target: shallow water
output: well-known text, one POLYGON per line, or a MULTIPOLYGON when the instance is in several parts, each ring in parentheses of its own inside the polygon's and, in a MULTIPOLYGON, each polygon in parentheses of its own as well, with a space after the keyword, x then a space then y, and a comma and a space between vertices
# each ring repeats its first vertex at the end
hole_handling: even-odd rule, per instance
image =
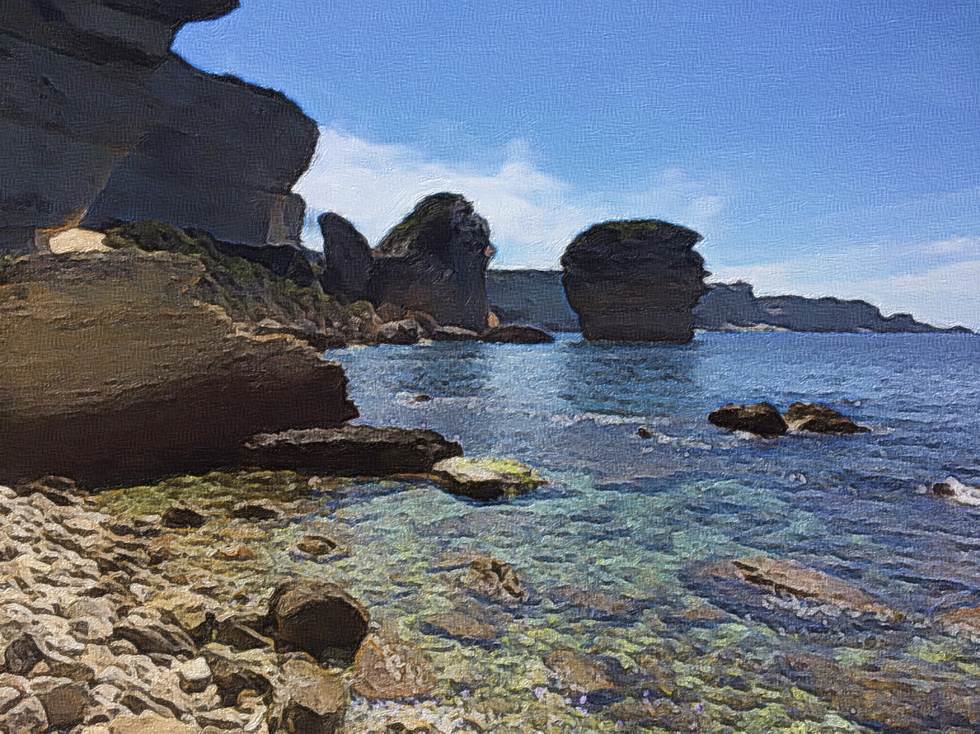
MULTIPOLYGON (((434 344, 430 346, 354 348, 329 354, 344 363, 362 422, 432 428, 462 443, 467 454, 513 456, 543 469, 551 484, 526 497, 502 504, 480 504, 452 496, 425 482, 349 482, 313 495, 302 519, 261 536, 264 565, 277 572, 289 568, 342 581, 384 621, 431 655, 442 682, 432 704, 446 730, 468 731, 465 712, 473 712, 487 731, 968 731, 976 719, 971 692, 980 682, 976 643, 937 628, 935 615, 959 607, 980 605, 980 511, 924 494, 923 486, 953 473, 966 483, 980 483, 980 338, 945 335, 702 334, 687 346, 594 346, 567 335, 552 345, 434 344), (794 560, 843 578, 904 614, 904 622, 892 624, 862 621, 713 582, 700 572, 704 562, 762 553, 794 560), (483 646, 446 639, 426 625, 426 617, 472 603, 451 558, 485 553, 513 564, 530 595, 526 604, 502 605, 481 601, 501 635, 483 646), (827 402, 873 430, 850 438, 792 435, 769 441, 726 434, 707 424, 705 414, 722 403, 762 400, 784 407, 796 400, 827 402), (564 647, 590 655, 614 685, 585 695, 555 677, 542 660, 564 647), (325 523, 343 537, 351 552, 315 563, 289 551, 297 534, 325 523), (575 591, 602 591, 613 601, 605 611, 575 601, 575 591), (647 441, 635 435, 641 424, 655 432, 647 441)), ((365 729, 394 708, 357 702, 351 717, 365 729)), ((107 494, 108 507, 132 508, 134 492, 107 494)))

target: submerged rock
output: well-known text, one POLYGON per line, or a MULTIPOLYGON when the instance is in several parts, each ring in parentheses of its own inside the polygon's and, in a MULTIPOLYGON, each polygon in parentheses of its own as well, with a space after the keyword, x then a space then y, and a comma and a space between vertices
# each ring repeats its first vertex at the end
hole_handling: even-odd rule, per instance
POLYGON ((486 328, 489 309, 486 293, 486 269, 495 252, 490 240, 490 228, 485 219, 476 214, 471 203, 459 194, 441 193, 423 198, 406 218, 385 235, 373 252, 374 257, 369 285, 370 300, 375 304, 388 303, 402 308, 427 312, 440 324, 459 326, 478 331, 486 328))
POLYGON ((439 461, 432 469, 434 475, 445 483, 449 491, 475 499, 488 500, 518 496, 546 483, 536 470, 512 459, 455 457, 439 461))
POLYGON ((372 251, 367 239, 345 218, 331 211, 320 216, 318 222, 323 237, 324 269, 320 277, 321 284, 325 292, 342 297, 352 302, 366 298, 372 262, 372 251))
POLYGON ((480 335, 480 340, 485 342, 500 343, 530 344, 554 343, 554 337, 542 330, 534 327, 525 325, 509 324, 489 329, 480 335))
POLYGON ((564 686, 576 692, 583 693, 591 693, 615 689, 615 684, 610 680, 604 667, 590 656, 572 649, 562 648, 549 653, 543 662, 552 670, 564 686))
POLYGON ((360 603, 335 584, 305 579, 284 582, 275 590, 269 603, 268 619, 277 642, 309 653, 317 659, 329 653, 352 657, 368 632, 369 613, 360 603))
POLYGON ((783 416, 790 430, 837 434, 851 434, 870 431, 865 427, 857 424, 849 418, 835 410, 825 405, 799 402, 793 402, 783 416))
POLYGON ((516 571, 510 564, 489 556, 478 556, 470 562, 469 569, 462 582, 467 589, 481 596, 508 604, 521 602, 527 600, 527 594, 516 571))
POLYGON ((657 220, 609 221, 595 225, 577 236, 567 248, 561 260, 564 272, 563 282, 568 302, 578 315, 583 335, 589 340, 689 342, 693 337, 693 308, 705 291, 703 259, 693 248, 702 238, 698 233, 680 226, 657 220))
POLYGON ((435 687, 436 681, 431 662, 422 652, 399 639, 391 633, 369 634, 360 647, 354 661, 354 692, 369 700, 392 700, 421 697, 430 694, 435 687))
POLYGON ((263 434, 253 437, 246 445, 246 460, 250 463, 267 468, 278 468, 344 475, 374 476, 401 473, 429 472, 437 462, 463 454, 458 443, 448 441, 437 432, 426 430, 349 425, 340 428, 295 430, 274 434, 263 434))
POLYGON ((931 488, 931 492, 935 495, 948 498, 953 501, 962 504, 970 506, 980 507, 980 487, 970 486, 961 482, 956 478, 951 476, 941 482, 934 483, 931 488))
POLYGON ((205 272, 200 261, 186 256, 126 249, 113 252, 20 258, 5 268, 0 291, 0 338, 4 351, 0 372, 5 398, 0 404, 0 478, 15 481, 46 475, 71 476, 83 487, 140 482, 170 474, 204 471, 239 463, 243 442, 258 432, 341 423, 357 415, 346 394, 346 379, 340 365, 322 360, 312 348, 284 336, 252 336, 237 329, 225 311, 199 298, 205 272))
POLYGON ((785 434, 788 428, 784 419, 773 405, 766 402, 747 405, 728 404, 711 412, 708 416, 708 420, 713 424, 730 431, 743 431, 766 437, 774 437, 785 434))

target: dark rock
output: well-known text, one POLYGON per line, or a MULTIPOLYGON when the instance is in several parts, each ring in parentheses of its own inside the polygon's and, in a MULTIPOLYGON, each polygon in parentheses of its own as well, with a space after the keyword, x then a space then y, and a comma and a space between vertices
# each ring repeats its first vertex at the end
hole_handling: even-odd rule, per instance
POLYGON ((82 722, 89 707, 93 705, 94 701, 88 689, 84 684, 60 678, 36 678, 31 681, 31 692, 40 702, 44 709, 50 731, 63 731, 82 722))
POLYGON ((404 307, 395 305, 391 303, 385 302, 377 306, 376 311, 379 318, 384 322, 398 321, 406 318, 404 307))
POLYGON ((338 544, 332 539, 325 536, 310 534, 306 534, 296 542, 296 548, 301 552, 311 556, 316 557, 327 555, 333 552, 338 548, 338 544))
POLYGON ((354 660, 354 692, 369 700, 393 700, 422 697, 431 693, 435 686, 436 680, 430 660, 420 651, 389 633, 370 634, 360 646, 354 660))
POLYGON ((235 706, 242 691, 254 691, 261 697, 268 697, 272 691, 272 685, 269 679, 272 672, 260 670, 253 664, 236 656, 221 653, 209 647, 204 649, 203 655, 212 673, 212 678, 223 706, 235 706))
POLYGON ((704 291, 703 279, 705 275, 702 257, 692 249, 701 239, 699 234, 689 229, 657 220, 633 220, 597 224, 576 237, 562 256, 563 282, 569 304, 578 314, 583 335, 589 340, 687 342, 693 338, 693 308, 704 291))
POLYGON ((642 426, 637 429, 636 435, 640 438, 645 440, 653 437, 653 432, 647 427, 642 426))
POLYGON ((287 661, 283 668, 284 685, 276 691, 276 712, 273 717, 277 725, 274 730, 286 734, 334 734, 342 730, 349 699, 347 689, 341 677, 330 673, 306 661, 296 659, 287 661))
POLYGON ((446 458, 461 455, 462 450, 458 443, 448 441, 436 432, 417 429, 385 428, 357 425, 349 425, 341 428, 296 430, 275 434, 264 434, 253 437, 246 446, 247 462, 266 468, 281 468, 344 475, 385 475, 399 473, 414 473, 430 471, 436 463, 446 458))
POLYGON ((3 654, 4 670, 9 673, 21 676, 27 676, 36 664, 44 658, 43 654, 32 636, 25 633, 13 639, 7 644, 3 654))
POLYGON ((980 487, 971 486, 963 483, 956 478, 951 476, 941 482, 934 483, 931 488, 931 492, 935 495, 947 498, 963 505, 980 507, 980 487))
POLYGON ((728 404, 711 412, 708 416, 708 420, 713 424, 730 431, 743 431, 766 437, 773 437, 785 434, 788 428, 785 421, 776 408, 768 403, 757 403, 749 405, 728 404))
POLYGON ((405 318, 413 320, 418 323, 422 333, 426 338, 430 338, 440 326, 436 319, 424 311, 410 310, 405 312, 405 318))
POLYGON ((207 521, 207 517, 194 508, 184 504, 176 504, 169 507, 162 513, 161 518, 162 523, 165 527, 172 528, 198 528, 204 525, 207 521))
POLYGON ((531 326, 513 324, 495 327, 480 334, 480 340, 485 342, 500 343, 529 344, 541 344, 554 342, 554 338, 546 332, 531 326))
POLYGON ((125 640, 133 644, 139 652, 146 655, 159 654, 170 656, 191 656, 196 649, 196 644, 184 631, 174 626, 158 623, 151 623, 144 620, 128 618, 114 625, 113 632, 113 639, 120 640, 125 640))
POLYGON ((75 481, 64 477, 47 476, 34 481, 15 485, 13 489, 20 496, 26 496, 32 494, 40 494, 55 504, 61 506, 67 506, 77 502, 77 487, 75 481))
POLYGON ((231 516, 235 518, 256 521, 263 521, 278 518, 281 514, 278 508, 270 503, 261 501, 250 501, 236 504, 232 510, 231 516))
POLYGON ((321 425, 337 425, 357 415, 346 395, 346 379, 339 364, 322 361, 312 348, 285 337, 258 337, 238 332, 225 312, 199 297, 204 271, 201 261, 182 255, 125 249, 116 252, 21 258, 6 268, 0 290, 0 341, 5 347, 0 373, 6 399, 0 402, 0 479, 11 482, 52 474, 72 477, 85 487, 144 482, 168 474, 196 472, 237 465, 243 443, 255 433, 321 425))
POLYGON ((518 496, 545 484, 545 480, 533 469, 515 460, 494 458, 469 458, 458 456, 440 461, 432 467, 432 474, 440 480, 450 492, 479 500, 493 500, 518 496))
POLYGON ((791 430, 821 433, 844 434, 851 434, 870 431, 866 427, 860 426, 844 415, 825 405, 794 402, 784 414, 785 421, 791 430))
POLYGON ((410 319, 403 319, 382 324, 377 333, 377 341, 383 343, 407 345, 417 343, 422 332, 421 328, 416 320, 410 319))
POLYGON ((330 654, 352 656, 367 634, 369 619, 368 611, 356 600, 335 584, 304 579, 284 582, 275 590, 269 604, 269 622, 277 642, 309 653, 317 658, 330 654))
POLYGON ((490 242, 490 231, 486 220, 475 213, 472 204, 458 194, 441 193, 427 197, 418 203, 411 214, 387 233, 373 252, 374 259, 369 286, 370 300, 376 304, 386 303, 428 313, 440 324, 460 326, 478 331, 486 328, 489 309, 486 294, 486 268, 495 251, 490 242))
POLYGON ((150 218, 207 229, 220 238, 252 245, 298 243, 304 210, 303 200, 289 191, 312 158, 318 135, 317 125, 281 94, 246 84, 237 78, 202 73, 168 50, 177 30, 188 21, 221 16, 239 5, 232 0, 146 2, 101 0, 79 3, 67 0, 5 0, 0 23, 2 77, 7 81, 0 93, 0 141, 4 150, 17 152, 0 159, 0 179, 5 182, 0 212, 0 243, 44 246, 51 233, 79 225, 98 229, 110 221, 150 218))
POLYGON ((441 326, 432 333, 431 337, 433 341, 474 341, 479 340, 480 336, 477 332, 460 327, 448 326, 441 326))
POLYGON ((213 633, 214 641, 226 645, 235 650, 246 650, 268 648, 273 647, 273 640, 267 637, 257 630, 265 624, 263 619, 242 615, 233 614, 215 621, 213 633))
POLYGON ((367 296, 367 288, 372 262, 371 248, 365 237, 345 218, 331 211, 317 218, 323 237, 324 259, 324 268, 319 280, 325 292, 342 297, 352 302, 360 300, 367 296))
POLYGON ((411 400, 411 402, 415 403, 432 402, 432 397, 426 394, 419 394, 414 396, 411 400))

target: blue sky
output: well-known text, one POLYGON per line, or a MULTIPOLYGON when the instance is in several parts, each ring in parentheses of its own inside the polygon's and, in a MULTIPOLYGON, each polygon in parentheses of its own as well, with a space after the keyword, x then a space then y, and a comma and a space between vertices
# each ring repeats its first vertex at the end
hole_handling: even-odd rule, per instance
POLYGON ((243 0, 241 10, 217 21, 185 27, 175 49, 203 68, 285 91, 322 125, 317 159, 299 186, 314 214, 331 208, 349 217, 374 241, 424 194, 447 188, 467 194, 490 221, 499 251, 496 267, 553 267, 570 237, 589 223, 610 217, 653 216, 693 226, 706 236, 701 248, 716 279, 748 278, 761 291, 868 298, 888 312, 903 310, 933 321, 980 327, 980 9, 977 0, 744 2, 549 0, 514 2, 243 0))

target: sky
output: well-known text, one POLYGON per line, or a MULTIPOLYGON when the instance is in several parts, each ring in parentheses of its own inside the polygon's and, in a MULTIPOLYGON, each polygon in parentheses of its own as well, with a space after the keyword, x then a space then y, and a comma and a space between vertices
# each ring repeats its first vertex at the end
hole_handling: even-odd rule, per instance
MULTIPOLYGON (((331 209, 347 217, 374 243, 424 195, 445 189, 465 194, 490 222, 498 254, 493 267, 555 267, 568 241, 591 223, 620 217, 655 217, 692 227, 705 236, 700 248, 714 280, 748 279, 760 294, 830 295, 870 300, 887 312, 906 311, 930 322, 980 327, 980 6, 978 0, 752 0, 748 2, 681 0, 521 0, 356 0, 243 0, 241 8, 223 19, 186 26, 177 37, 176 51, 202 68, 286 92, 322 127, 316 158, 296 188, 307 200, 310 218, 331 209)), ((321 246, 313 226, 304 233, 309 247, 321 246)))

